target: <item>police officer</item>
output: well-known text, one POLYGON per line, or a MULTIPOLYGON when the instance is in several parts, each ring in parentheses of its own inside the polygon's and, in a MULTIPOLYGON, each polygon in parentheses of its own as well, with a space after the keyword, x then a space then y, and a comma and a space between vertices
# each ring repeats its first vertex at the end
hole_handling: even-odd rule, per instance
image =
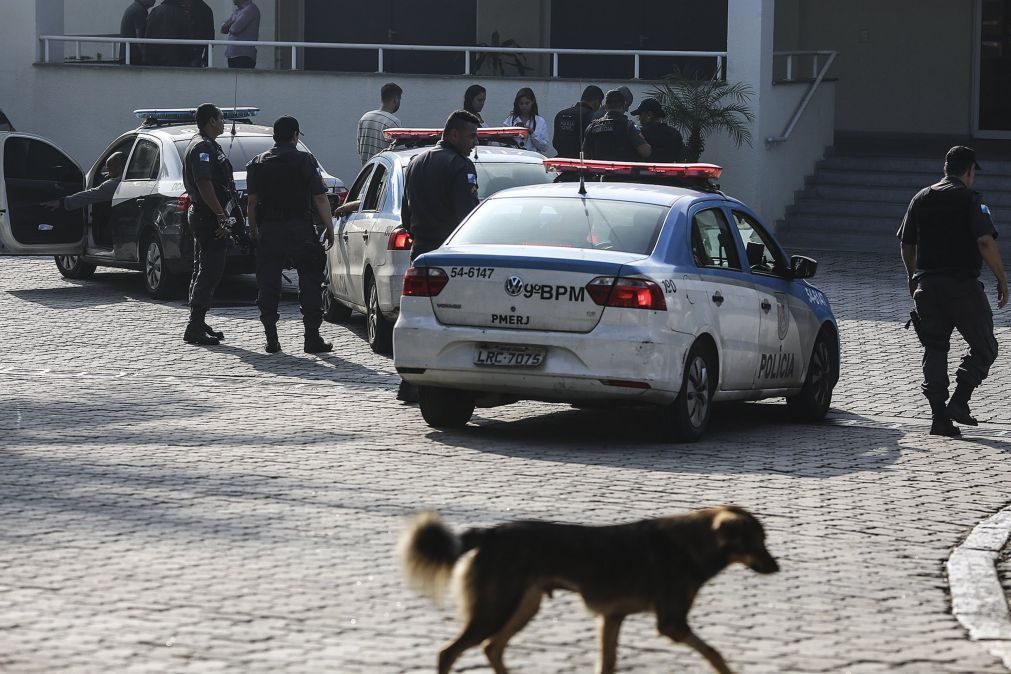
POLYGON ((217 345, 224 335, 215 331, 204 322, 215 291, 224 273, 230 233, 227 225, 230 211, 235 205, 232 201, 234 187, 232 166, 216 139, 224 130, 223 114, 215 105, 207 103, 197 107, 196 120, 199 131, 190 142, 184 155, 183 180, 191 201, 188 213, 188 223, 194 239, 193 249, 194 259, 189 295, 190 317, 184 335, 184 342, 200 345, 217 345))
POLYGON ((319 331, 323 315, 321 288, 324 279, 325 251, 318 238, 312 217, 314 211, 325 226, 325 236, 329 247, 334 241, 333 224, 320 166, 312 155, 296 148, 300 132, 298 120, 290 116, 282 116, 273 123, 274 147, 254 158, 247 166, 248 211, 251 235, 258 240, 256 274, 258 289, 257 303, 266 336, 265 351, 272 354, 280 351, 277 327, 282 271, 287 260, 292 258, 298 273, 301 309, 304 327, 304 352, 309 353, 331 352, 332 344, 323 340, 319 331))
POLYGON ((584 89, 580 101, 571 107, 559 111, 554 118, 554 131, 552 143, 556 150, 559 157, 578 158, 586 128, 593 119, 596 112, 601 106, 604 96, 603 90, 594 85, 590 85, 584 89))
POLYGON ((1008 285, 996 242, 997 234, 988 209, 972 186, 978 167, 974 149, 957 145, 947 152, 943 180, 920 191, 912 200, 897 234, 901 240, 901 256, 908 275, 908 284, 915 306, 913 321, 924 350, 922 365, 924 379, 922 390, 931 407, 932 419, 930 435, 958 436, 961 432, 951 421, 974 426, 978 423, 970 414, 968 402, 973 391, 986 377, 997 354, 997 344, 993 331, 992 312, 979 277, 984 260, 997 279, 997 307, 1004 308, 1008 298, 1008 285), (948 400, 947 354, 952 331, 957 329, 969 346, 956 372, 956 389, 948 400))
POLYGON ((631 114, 639 117, 642 136, 652 148, 651 161, 668 163, 685 162, 686 150, 681 134, 675 129, 666 124, 664 111, 660 103, 655 98, 645 98, 631 114))
MULTIPOLYGON (((441 140, 432 148, 415 156, 411 161, 405 173, 405 191, 401 214, 402 225, 411 233, 413 240, 411 260, 442 245, 448 236, 478 203, 478 190, 477 173, 469 155, 477 144, 477 131, 481 119, 466 110, 457 110, 447 118, 441 140)), ((417 402, 417 387, 402 381, 397 399, 407 402, 417 402)))
POLYGON ((620 90, 612 90, 607 92, 604 99, 605 114, 588 125, 582 147, 585 159, 591 159, 615 161, 636 161, 651 157, 651 148, 632 122, 625 114, 625 97, 620 90))

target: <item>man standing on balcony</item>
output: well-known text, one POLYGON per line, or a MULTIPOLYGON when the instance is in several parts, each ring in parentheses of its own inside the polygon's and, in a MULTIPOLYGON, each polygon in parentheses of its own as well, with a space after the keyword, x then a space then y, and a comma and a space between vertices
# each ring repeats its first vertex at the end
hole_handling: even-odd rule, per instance
POLYGON ((401 121, 394 115, 399 109, 402 97, 402 88, 394 83, 387 83, 381 89, 381 108, 365 113, 358 122, 357 129, 357 145, 363 167, 373 157, 389 145, 382 133, 388 128, 401 127, 401 121))
MULTIPOLYGON (((260 16, 260 10, 252 0, 233 0, 235 7, 232 14, 221 26, 221 32, 228 35, 229 41, 257 41, 259 36, 260 16)), ((255 47, 249 46, 235 46, 229 45, 226 50, 229 68, 255 68, 256 64, 257 51, 255 47)))
MULTIPOLYGON (((141 38, 145 36, 148 17, 148 12, 155 3, 155 0, 134 0, 124 12, 121 20, 120 37, 127 38, 141 38)), ((141 45, 127 43, 122 46, 120 61, 125 64, 127 51, 129 53, 129 62, 133 65, 141 65, 143 62, 141 45)))
MULTIPOLYGON (((189 12, 191 4, 189 0, 163 0, 160 5, 152 9, 148 17, 145 33, 145 38, 162 39, 192 39, 192 26, 189 12)), ((147 44, 143 51, 145 63, 149 65, 174 66, 188 66, 191 62, 192 47, 185 45, 161 44, 147 44)))
MULTIPOLYGON (((192 31, 193 39, 206 40, 211 40, 215 39, 214 19, 212 9, 202 0, 191 0, 190 16, 192 24, 192 31)), ((192 65, 196 67, 206 67, 208 63, 208 46, 194 46, 193 51, 193 60, 192 65)))

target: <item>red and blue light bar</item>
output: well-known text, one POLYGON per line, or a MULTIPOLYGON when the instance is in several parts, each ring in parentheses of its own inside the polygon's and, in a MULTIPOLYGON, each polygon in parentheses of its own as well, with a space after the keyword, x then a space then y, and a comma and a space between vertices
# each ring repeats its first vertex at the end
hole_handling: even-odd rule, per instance
POLYGON ((656 176, 686 178, 718 179, 724 170, 718 165, 703 163, 670 163, 624 162, 597 160, 584 160, 565 158, 554 158, 543 161, 546 172, 569 173, 581 173, 585 175, 605 175, 656 176))
MULTIPOLYGON (((443 129, 431 128, 405 128, 395 127, 384 130, 384 138, 389 142, 428 140, 436 141, 442 138, 443 129)), ((477 129, 478 140, 513 139, 525 139, 529 134, 529 129, 522 127, 490 127, 477 129)))
MULTIPOLYGON (((138 118, 144 120, 152 120, 160 122, 186 122, 195 121, 197 108, 157 108, 155 109, 144 109, 134 110, 134 115, 138 118)), ((254 117, 261 111, 257 107, 227 107, 220 109, 225 120, 245 120, 254 117)))

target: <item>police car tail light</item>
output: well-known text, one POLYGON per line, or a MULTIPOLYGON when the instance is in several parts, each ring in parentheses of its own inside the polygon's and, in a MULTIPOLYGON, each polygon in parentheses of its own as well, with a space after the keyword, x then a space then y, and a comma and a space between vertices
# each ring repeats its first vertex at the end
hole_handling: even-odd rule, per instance
POLYGON ((639 279, 608 277, 597 277, 587 284, 586 289, 591 298, 597 305, 611 307, 666 311, 667 307, 662 290, 659 285, 651 281, 639 279))
POLYGON ((723 169, 719 165, 700 163, 660 163, 638 162, 621 162, 597 160, 585 160, 562 158, 544 160, 545 170, 549 172, 566 173, 582 173, 588 175, 602 175, 657 176, 681 178, 689 178, 716 179, 720 177, 723 169))
POLYGON ((191 204, 191 198, 188 193, 184 193, 177 199, 175 207, 176 212, 186 212, 191 204))
POLYGON ((401 227, 397 227, 390 234, 388 242, 388 250, 410 250, 413 244, 413 239, 407 231, 401 227))
POLYGON ((411 267, 405 272, 402 296, 433 297, 438 295, 448 283, 449 277, 445 270, 438 268, 421 268, 411 267))

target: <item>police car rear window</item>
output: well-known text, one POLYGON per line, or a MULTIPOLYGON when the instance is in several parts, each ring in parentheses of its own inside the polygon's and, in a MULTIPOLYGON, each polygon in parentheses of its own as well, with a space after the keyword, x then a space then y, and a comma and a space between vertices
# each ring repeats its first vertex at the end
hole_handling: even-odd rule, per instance
POLYGON ((513 187, 530 185, 550 182, 553 178, 553 174, 548 174, 541 163, 522 163, 518 162, 504 163, 487 163, 475 162, 477 172, 479 189, 478 198, 482 200, 502 190, 513 187))
MULTIPOLYGON (((218 142, 228 157, 235 171, 244 171, 247 164, 256 156, 270 149, 274 144, 273 138, 266 136, 238 136, 233 139, 227 134, 218 138, 218 142)), ((182 160, 191 139, 175 140, 175 146, 182 160)), ((299 143, 299 149, 308 152, 308 148, 299 143)))
POLYGON ((653 250, 669 207, 620 201, 561 198, 544 198, 518 197, 490 200, 476 210, 451 240, 453 244, 556 246, 589 249, 601 249, 648 255, 653 250))

